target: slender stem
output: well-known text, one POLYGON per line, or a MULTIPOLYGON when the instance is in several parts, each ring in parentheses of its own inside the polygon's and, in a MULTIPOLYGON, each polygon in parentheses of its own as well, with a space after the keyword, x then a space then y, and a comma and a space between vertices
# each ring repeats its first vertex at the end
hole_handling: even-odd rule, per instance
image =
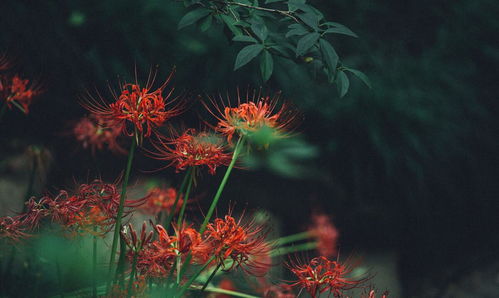
MULTIPOLYGON (((92 269, 93 273, 92 282, 93 289, 92 287, 92 297, 96 298, 97 296, 97 236, 94 235, 93 238, 93 242, 92 269)), ((94 230, 95 234, 97 232, 97 228, 95 225, 94 230)))
POLYGON ((59 284, 60 290, 60 297, 64 297, 64 292, 62 276, 59 259, 56 256, 56 271, 59 284))
POLYGON ((295 252, 315 249, 317 246, 317 242, 307 242, 307 243, 296 245, 284 247, 279 248, 271 251, 270 253, 271 257, 279 256, 284 255, 295 252))
POLYGON ((10 102, 24 113, 26 114, 26 110, 18 103, 16 101, 12 101, 10 102))
POLYGON ((136 266, 139 252, 135 252, 134 255, 132 266, 131 273, 129 280, 127 291, 127 298, 130 298, 132 294, 132 288, 136 270, 136 266))
POLYGON ((201 289, 201 291, 204 291, 205 290, 207 286, 211 281, 214 277, 221 266, 223 264, 219 263, 221 264, 218 264, 209 277, 201 289))
POLYGON ((120 238, 120 252, 117 270, 116 271, 115 279, 119 279, 119 284, 121 289, 124 289, 125 279, 125 273, 124 275, 126 260, 126 244, 123 238, 121 236, 120 238))
MULTIPOLYGON (((207 292, 218 293, 223 294, 227 294, 235 297, 250 298, 257 298, 260 296, 255 296, 247 294, 229 290, 227 290, 219 288, 212 287, 208 287, 204 289, 207 292)), ((201 290, 201 286, 191 286, 190 290, 201 290)))
POLYGON ((184 215, 187 203, 189 197, 193 182, 194 178, 194 169, 192 169, 190 173, 190 176, 186 192, 184 197, 183 202, 177 221, 177 228, 180 229, 182 223, 183 215, 184 215))
POLYGON ((212 256, 193 276, 185 283, 178 294, 177 298, 178 297, 182 297, 183 293, 185 293, 185 292, 196 279, 206 268, 215 258, 215 256, 212 256))
POLYGON ((115 256, 117 248, 118 241, 120 238, 119 234, 121 227, 122 217, 124 208, 124 204, 126 195, 126 191, 130 174, 133 159, 135 151, 137 145, 136 138, 132 138, 132 142, 130 150, 128 157, 124 179, 123 181, 122 190, 120 198, 120 202, 116 219, 113 240, 111 249, 111 253, 109 265, 109 273, 113 272, 115 256))
POLYGON ((213 214, 215 208, 227 182, 231 172, 235 164, 243 146, 244 142, 244 137, 240 137, 235 147, 231 162, 230 163, 223 178, 217 191, 215 195, 205 218, 202 224, 200 229, 200 233, 203 234, 210 219, 213 214))
POLYGON ((175 200, 171 210, 165 222, 164 226, 165 230, 167 230, 168 232, 169 227, 175 213, 176 208, 181 195, 182 194, 184 190, 188 180, 192 172, 192 168, 189 168, 186 173, 183 180, 180 188, 177 192, 175 200))
POLYGON ((286 236, 279 238, 274 241, 275 246, 282 246, 282 245, 301 240, 306 239, 313 237, 313 234, 307 231, 305 232, 303 232, 291 235, 286 236))

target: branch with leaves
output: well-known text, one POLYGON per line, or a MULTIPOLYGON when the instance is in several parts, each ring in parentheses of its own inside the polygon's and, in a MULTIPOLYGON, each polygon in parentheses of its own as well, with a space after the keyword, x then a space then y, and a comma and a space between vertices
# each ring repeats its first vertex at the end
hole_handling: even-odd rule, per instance
POLYGON ((259 0, 183 0, 184 4, 191 10, 179 21, 179 29, 195 24, 204 32, 210 28, 214 21, 223 25, 224 31, 230 40, 240 43, 246 43, 239 52, 235 60, 234 70, 239 69, 258 57, 263 81, 266 82, 272 75, 274 68, 274 57, 278 57, 309 65, 317 72, 327 77, 328 82, 336 84, 341 98, 348 92, 350 82, 346 73, 350 73, 364 82, 367 86, 371 87, 369 80, 365 74, 358 70, 347 67, 341 63, 340 59, 332 44, 326 39, 329 34, 339 34, 354 37, 358 36, 347 27, 339 23, 326 21, 322 13, 304 0, 266 0, 264 6, 260 4, 259 0))

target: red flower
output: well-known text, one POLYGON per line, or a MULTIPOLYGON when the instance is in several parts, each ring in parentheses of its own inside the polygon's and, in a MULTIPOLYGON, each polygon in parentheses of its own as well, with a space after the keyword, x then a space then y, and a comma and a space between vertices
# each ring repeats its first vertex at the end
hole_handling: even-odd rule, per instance
POLYGON ((128 247, 132 250, 132 255, 138 252, 149 243, 152 239, 153 235, 153 230, 146 234, 146 223, 144 221, 141 229, 140 238, 138 238, 136 232, 130 223, 127 230, 125 226, 124 229, 120 231, 120 235, 125 242, 128 247))
POLYGON ((30 237, 30 235, 24 232, 27 228, 19 216, 11 217, 8 216, 0 218, 0 239, 5 238, 10 240, 14 242, 18 242, 23 239, 30 237))
POLYGON ((177 239, 177 248, 182 257, 186 257, 190 253, 192 256, 192 262, 199 264, 204 264, 208 261, 211 256, 210 252, 211 246, 203 239, 198 231, 192 228, 184 226, 180 228, 174 226, 175 230, 175 234, 177 239))
POLYGON ((80 142, 84 148, 90 148, 94 155, 96 150, 103 150, 106 146, 112 152, 125 154, 128 152, 120 146, 117 140, 121 133, 122 128, 119 124, 95 114, 91 114, 90 116, 81 118, 73 128, 72 132, 78 142, 80 142))
POLYGON ((313 298, 317 297, 321 293, 328 292, 332 294, 336 297, 341 297, 344 290, 348 290, 359 287, 371 277, 365 277, 358 279, 350 278, 346 276, 353 270, 353 266, 347 263, 342 264, 337 261, 331 261, 327 258, 322 256, 314 258, 308 263, 303 262, 298 260, 292 261, 288 264, 289 269, 294 273, 298 279, 291 284, 292 287, 296 286, 306 290, 313 298))
MULTIPOLYGON (((361 295, 361 298, 375 298, 377 297, 376 292, 374 289, 370 289, 367 293, 361 295)), ((386 291, 382 293, 381 296, 378 297, 382 298, 387 298, 389 293, 387 292, 389 291, 386 291)))
POLYGON ((108 104, 101 98, 98 100, 90 98, 88 102, 82 105, 92 113, 96 114, 106 119, 114 121, 119 125, 128 136, 135 135, 139 140, 143 137, 149 137, 154 129, 162 125, 169 119, 181 113, 184 109, 184 102, 176 100, 179 98, 170 99, 173 89, 165 96, 163 93, 174 72, 172 71, 166 81, 157 90, 151 90, 154 82, 154 75, 152 80, 148 81, 143 88, 137 83, 127 83, 123 84, 119 95, 114 94, 115 102, 108 104), (129 132, 129 126, 133 129, 129 132))
POLYGON ((329 257, 333 257, 337 255, 337 242, 339 235, 338 231, 332 222, 329 216, 322 214, 316 214, 312 216, 312 224, 309 230, 317 239, 317 250, 321 256, 329 257))
MULTIPOLYGON (((176 198, 177 193, 176 189, 171 187, 166 189, 163 189, 158 187, 154 187, 148 191, 148 193, 146 196, 147 199, 144 204, 140 206, 140 210, 147 214, 155 216, 159 214, 162 211, 171 212, 176 198)), ((183 202, 182 195, 179 199, 175 212, 179 212, 183 202)))
POLYGON ((165 167, 174 166, 178 171, 185 170, 187 167, 204 166, 208 167, 209 173, 214 175, 217 167, 224 165, 228 165, 231 161, 232 155, 226 152, 226 147, 223 143, 222 139, 215 134, 204 131, 198 132, 194 129, 188 129, 180 136, 175 138, 171 141, 167 141, 161 138, 158 143, 153 143, 157 152, 150 152, 151 156, 156 159, 171 162, 165 167))
POLYGON ((211 246, 210 253, 216 256, 216 262, 224 270, 229 271, 239 267, 248 273, 257 276, 262 276, 267 273, 271 265, 269 257, 271 246, 265 241, 266 233, 264 226, 251 222, 247 224, 242 224, 241 219, 237 222, 231 215, 226 215, 224 219, 218 218, 212 223, 208 224, 204 235, 211 246), (230 267, 226 268, 225 260, 232 259, 230 267))
POLYGON ((276 108, 280 93, 278 93, 272 97, 268 96, 262 96, 260 92, 256 93, 256 90, 251 96, 248 92, 245 99, 241 103, 241 97, 238 90, 238 107, 224 106, 220 107, 211 97, 210 100, 215 108, 213 112, 206 104, 204 104, 211 114, 216 117, 218 123, 214 128, 219 132, 225 135, 230 144, 234 135, 248 135, 256 132, 265 127, 272 129, 275 136, 278 137, 286 136, 293 127, 295 122, 294 120, 297 114, 295 110, 289 109, 288 105, 284 104, 278 109, 276 108))
POLYGON ((23 79, 16 75, 12 77, 6 76, 0 76, 0 98, 6 101, 9 108, 12 108, 12 105, 16 105, 26 114, 28 114, 30 105, 34 97, 38 95, 42 92, 40 87, 32 84, 30 87, 30 83, 28 79, 23 79))
MULTIPOLYGON (((224 278, 219 283, 218 288, 225 290, 234 291, 238 290, 237 289, 234 284, 230 279, 224 278)), ((213 297, 218 298, 230 298, 234 296, 227 294, 226 294, 217 294, 213 297)))

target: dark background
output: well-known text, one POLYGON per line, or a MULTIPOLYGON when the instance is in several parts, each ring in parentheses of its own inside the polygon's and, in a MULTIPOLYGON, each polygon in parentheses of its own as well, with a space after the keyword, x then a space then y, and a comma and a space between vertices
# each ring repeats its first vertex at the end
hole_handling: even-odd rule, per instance
MULTIPOLYGON (((364 71, 372 81, 373 89, 369 90, 358 80, 352 78, 350 93, 339 99, 335 87, 313 79, 305 66, 276 59, 275 73, 265 87, 272 90, 282 90, 284 98, 293 102, 304 115, 300 130, 306 152, 317 152, 316 156, 301 162, 299 171, 270 165, 253 171, 236 171, 224 194, 221 206, 232 200, 240 205, 269 210, 287 227, 283 233, 297 232, 306 227, 312 210, 321 209, 331 213, 342 235, 341 243, 346 249, 397 250, 399 257, 398 267, 405 296, 429 297, 428 289, 436 289, 440 296, 449 285, 474 272, 499 272, 497 242, 498 213, 499 93, 498 75, 499 63, 499 3, 494 0, 469 1, 465 0, 447 1, 430 0, 410 1, 337 0, 311 2, 330 19, 348 25, 360 38, 335 37, 331 40, 346 64, 364 71)), ((116 89, 119 78, 131 79, 136 65, 140 78, 146 78, 151 67, 159 66, 158 78, 164 78, 175 64, 177 71, 173 84, 193 101, 191 110, 174 121, 197 127, 197 116, 206 114, 198 100, 198 95, 232 91, 238 86, 262 86, 257 64, 251 64, 233 73, 233 63, 240 45, 229 43, 218 24, 203 34, 193 27, 177 31, 177 23, 186 11, 180 3, 165 0, 51 1, 21 1, 5 0, 0 2, 0 49, 13 57, 20 72, 42 82, 46 91, 33 105, 27 117, 16 111, 9 112, 0 124, 1 152, 6 155, 14 153, 27 144, 40 144, 50 149, 54 158, 47 185, 49 190, 67 187, 96 174, 94 160, 88 151, 82 151, 68 134, 72 122, 86 113, 78 103, 87 90, 106 90, 108 83, 116 89)), ((99 152, 99 175, 114 180, 126 159, 99 152)), ((211 193, 223 174, 220 170, 216 177, 204 176, 199 192, 211 193)), ((142 170, 154 168, 156 164, 140 153, 134 167, 142 170)), ((153 175, 179 181, 172 169, 153 175)), ((491 282, 480 277, 480 282, 498 285, 491 275, 491 282)), ((490 297, 476 292, 472 297, 490 297)))

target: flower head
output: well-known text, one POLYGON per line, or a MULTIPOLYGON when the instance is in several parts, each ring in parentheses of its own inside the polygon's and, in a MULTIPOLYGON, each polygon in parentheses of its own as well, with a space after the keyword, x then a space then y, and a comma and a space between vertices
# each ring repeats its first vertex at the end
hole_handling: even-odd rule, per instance
POLYGON ((149 137, 156 128, 162 125, 169 119, 181 113, 184 108, 184 103, 176 98, 171 99, 173 89, 165 95, 164 91, 170 80, 174 72, 173 70, 164 83, 158 88, 153 91, 152 86, 156 75, 151 76, 145 86, 140 86, 137 82, 133 83, 124 83, 121 88, 120 94, 114 94, 114 102, 110 103, 106 103, 103 99, 97 100, 92 98, 83 105, 87 110, 104 118, 113 121, 119 125, 128 136, 135 136, 139 141, 144 137, 149 137))
MULTIPOLYGON (((172 187, 166 188, 154 187, 147 192, 145 203, 138 208, 144 213, 155 216, 159 214, 160 212, 165 211, 169 213, 173 211, 172 209, 176 199, 177 193, 176 189, 172 187)), ((182 206, 183 200, 181 195, 178 201, 174 212, 178 212, 182 206)))
POLYGON ((289 108, 289 104, 284 104, 279 108, 277 108, 280 92, 273 96, 264 96, 259 92, 254 91, 251 96, 248 92, 245 99, 241 99, 238 89, 238 104, 235 108, 229 105, 220 107, 211 97, 210 100, 215 108, 211 110, 206 103, 205 106, 218 121, 215 130, 225 135, 231 144, 234 135, 244 136, 253 134, 264 128, 271 128, 275 137, 283 137, 289 134, 294 125, 297 114, 295 110, 289 108))
POLYGON ((126 154, 126 150, 121 147, 116 139, 121 135, 122 127, 118 124, 111 120, 96 114, 91 114, 90 116, 81 118, 72 129, 72 132, 77 141, 81 143, 84 148, 90 148, 93 154, 94 154, 96 150, 103 150, 106 146, 111 152, 126 154))
POLYGON ((309 231, 316 237, 317 241, 317 250, 321 256, 329 257, 333 257, 337 255, 337 243, 339 235, 338 231, 332 222, 329 216, 322 214, 313 214, 312 217, 312 224, 309 228, 309 231))
POLYGON ((4 100, 10 109, 14 105, 21 109, 25 114, 28 114, 30 105, 35 96, 39 95, 42 92, 40 87, 35 84, 30 83, 29 79, 22 79, 19 75, 9 76, 3 75, 5 76, 0 76, 0 98, 4 100))
POLYGON ((12 217, 9 216, 0 218, 0 239, 4 238, 8 239, 13 242, 18 242, 23 239, 30 237, 30 235, 25 232, 28 228, 22 221, 20 216, 12 217))
POLYGON ((216 260, 223 270, 229 271, 239 267, 248 273, 257 276, 262 276, 266 274, 270 268, 271 264, 268 257, 270 253, 271 247, 265 240, 267 234, 264 226, 251 222, 247 224, 242 224, 242 218, 237 221, 230 215, 227 215, 223 218, 216 218, 213 223, 208 224, 204 235, 209 242, 211 247, 211 253, 216 256, 216 260), (226 260, 232 260, 231 264, 227 266, 226 260))
POLYGON ((348 261, 343 264, 337 261, 332 261, 323 256, 320 256, 312 259, 309 263, 298 260, 292 261, 287 265, 291 271, 298 279, 290 285, 294 287, 299 287, 306 290, 313 298, 317 297, 321 293, 328 292, 336 297, 341 297, 344 290, 349 290, 355 288, 362 287, 362 284, 367 281, 370 277, 364 277, 357 279, 347 277, 352 271, 354 266, 348 263, 348 261))
POLYGON ((215 134, 205 131, 198 132, 194 129, 187 129, 183 134, 172 139, 171 141, 160 138, 159 142, 153 143, 157 151, 150 153, 153 158, 160 160, 169 161, 169 164, 165 167, 174 166, 177 171, 184 170, 189 167, 207 166, 210 174, 214 175, 217 167, 229 164, 233 155, 226 152, 226 148, 222 139, 215 134))

